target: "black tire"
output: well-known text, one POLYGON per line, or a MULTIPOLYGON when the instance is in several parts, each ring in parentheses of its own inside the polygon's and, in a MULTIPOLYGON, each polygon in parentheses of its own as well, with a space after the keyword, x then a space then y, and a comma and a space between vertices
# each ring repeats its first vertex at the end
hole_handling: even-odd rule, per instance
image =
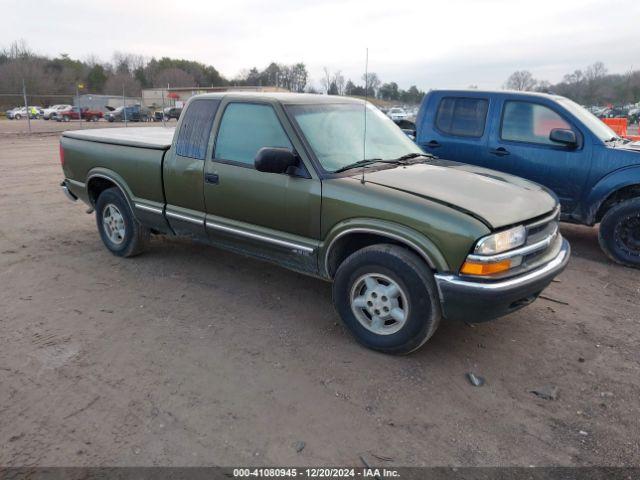
POLYGON ((15 116, 14 114, 14 119, 19 120, 22 118, 20 114, 16 114, 15 116))
MULTIPOLYGON (((379 244, 364 248, 352 254, 342 262, 335 275, 333 286, 333 298, 334 306, 347 327, 359 343, 369 348, 389 354, 407 354, 421 347, 436 331, 442 316, 441 307, 434 277, 424 260, 405 248, 389 244, 379 244), (352 293, 358 289, 363 277, 371 274, 391 280, 401 289, 406 299, 408 313, 404 322, 400 329, 387 334, 376 333, 362 323, 354 312, 359 310, 351 304, 352 293)), ((364 311, 372 306, 359 309, 360 318, 373 318, 364 311)), ((384 328, 394 319, 389 319, 384 322, 384 328)))
POLYGON ((631 267, 640 268, 640 198, 635 198, 619 203, 606 212, 600 224, 599 235, 599 242, 602 249, 612 261, 631 267))
POLYGON ((126 257, 130 257, 138 255, 143 252, 149 242, 150 234, 150 230, 146 227, 142 225, 134 218, 128 203, 125 197, 119 189, 114 187, 105 190, 99 195, 95 206, 97 227, 101 238, 106 247, 116 256, 126 257), (115 208, 120 215, 123 221, 124 233, 117 242, 111 239, 104 220, 108 208, 115 208))

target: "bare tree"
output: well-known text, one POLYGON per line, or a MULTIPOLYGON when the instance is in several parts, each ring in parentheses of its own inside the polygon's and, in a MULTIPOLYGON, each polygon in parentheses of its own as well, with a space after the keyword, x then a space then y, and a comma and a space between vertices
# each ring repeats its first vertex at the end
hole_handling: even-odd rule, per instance
POLYGON ((525 91, 530 91, 534 89, 537 83, 537 82, 533 77, 530 71, 525 70, 521 70, 513 73, 507 80, 503 88, 510 90, 525 91))
POLYGON ((327 68, 329 67, 323 67, 324 76, 322 77, 320 81, 325 93, 329 94, 328 93, 330 89, 332 81, 331 71, 327 68))
POLYGON ((335 84, 337 94, 341 96, 345 94, 345 79, 340 70, 339 70, 334 73, 334 74, 332 78, 332 83, 335 84))

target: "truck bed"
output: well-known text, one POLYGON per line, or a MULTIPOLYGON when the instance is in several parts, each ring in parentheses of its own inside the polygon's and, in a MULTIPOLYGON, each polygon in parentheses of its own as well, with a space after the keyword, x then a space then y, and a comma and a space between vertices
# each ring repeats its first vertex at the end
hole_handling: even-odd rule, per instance
POLYGON ((117 145, 163 150, 168 150, 171 145, 175 129, 175 127, 126 127, 121 128, 110 128, 67 131, 62 134, 65 137, 88 141, 117 145))

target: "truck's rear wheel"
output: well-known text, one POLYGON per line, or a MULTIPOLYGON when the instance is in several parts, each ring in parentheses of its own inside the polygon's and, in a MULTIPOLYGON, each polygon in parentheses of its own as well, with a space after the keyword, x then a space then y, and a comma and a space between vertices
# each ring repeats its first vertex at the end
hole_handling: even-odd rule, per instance
POLYGON ((640 268, 640 198, 636 198, 621 202, 610 209, 604 216, 600 224, 599 235, 599 243, 604 252, 613 260, 621 264, 633 267, 640 268))
POLYGON ((110 188, 100 193, 95 205, 97 227, 104 245, 115 255, 125 257, 135 256, 143 252, 150 238, 150 230, 142 225, 134 218, 127 202, 120 190, 116 188, 110 188))
POLYGON ((423 260, 409 250, 395 245, 380 244, 364 248, 350 255, 339 267, 336 273, 333 286, 333 299, 335 307, 347 327, 359 342, 369 348, 387 353, 398 354, 410 353, 420 347, 433 335, 441 319, 441 308, 433 274, 423 260))

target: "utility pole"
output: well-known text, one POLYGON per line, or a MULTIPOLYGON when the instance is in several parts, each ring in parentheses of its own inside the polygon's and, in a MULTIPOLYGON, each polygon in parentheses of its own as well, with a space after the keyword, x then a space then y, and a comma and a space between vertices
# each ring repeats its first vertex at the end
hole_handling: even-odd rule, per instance
POLYGON ((80 126, 81 130, 83 128, 82 119, 82 111, 80 102, 79 89, 84 85, 78 84, 76 84, 76 98, 78 110, 80 126))
POLYGON ((127 121, 126 103, 125 92, 125 87, 123 82, 122 89, 123 109, 123 115, 125 126, 126 127, 128 126, 127 121))
POLYGON ((161 115, 163 126, 164 127, 166 127, 165 118, 165 106, 164 89, 161 88, 162 98, 162 104, 161 115))
POLYGON ((27 99, 26 87, 24 79, 24 77, 22 81, 23 85, 23 94, 26 111, 26 113, 28 124, 28 129, 30 135, 32 133, 30 119, 30 112, 27 99))

